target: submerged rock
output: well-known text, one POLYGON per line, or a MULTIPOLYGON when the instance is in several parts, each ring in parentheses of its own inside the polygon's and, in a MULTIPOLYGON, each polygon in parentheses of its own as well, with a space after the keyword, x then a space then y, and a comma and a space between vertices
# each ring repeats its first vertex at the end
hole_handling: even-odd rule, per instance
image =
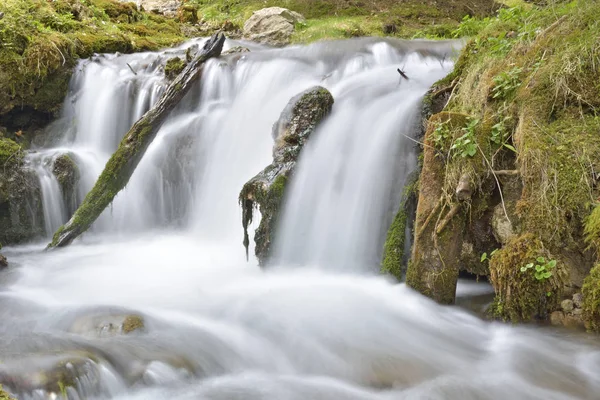
POLYGON ((69 330, 70 332, 89 336, 114 336, 120 334, 128 334, 135 331, 143 330, 145 326, 145 322, 143 317, 137 314, 117 313, 113 313, 101 312, 103 313, 88 314, 78 317, 72 324, 69 330))
POLYGON ((31 396, 33 393, 42 394, 46 397, 51 398, 61 395, 65 398, 78 398, 98 395, 102 392, 101 369, 95 358, 92 354, 82 351, 74 351, 59 355, 51 354, 34 355, 16 360, 4 360, 0 367, 0 382, 12 393, 25 397, 31 396))
POLYGON ((252 16, 245 23, 243 29, 243 38, 249 40, 274 46, 283 46, 290 43, 290 38, 294 31, 294 24, 304 22, 304 17, 298 13, 279 7, 269 7, 254 12, 252 16))
POLYGON ((275 142, 273 150, 273 162, 262 171, 245 184, 239 196, 239 200, 243 210, 244 244, 248 253, 249 240, 247 230, 253 218, 253 211, 255 207, 259 208, 262 218, 255 235, 255 252, 261 266, 265 265, 270 253, 270 249, 274 230, 277 224, 279 210, 287 182, 292 174, 298 157, 302 148, 319 123, 330 112, 334 102, 332 95, 327 89, 318 86, 307 90, 292 98, 273 127, 272 135, 275 142))
POLYGON ((24 152, 19 145, 10 139, 0 138, 0 243, 7 244, 20 243, 34 238, 43 235, 44 231, 43 220, 43 213, 40 184, 36 174, 24 164, 24 152))

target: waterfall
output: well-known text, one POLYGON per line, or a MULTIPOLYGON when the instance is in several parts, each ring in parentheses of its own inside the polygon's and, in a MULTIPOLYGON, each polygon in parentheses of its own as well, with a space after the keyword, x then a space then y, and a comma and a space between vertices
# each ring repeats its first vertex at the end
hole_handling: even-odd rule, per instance
MULTIPOLYGON (((226 56, 206 63, 202 78, 168 117, 125 188, 87 234, 67 248, 45 251, 37 244, 2 249, 12 264, 0 277, 0 384, 23 399, 158 399, 331 400, 452 399, 592 399, 599 391, 600 346, 593 341, 577 343, 571 336, 528 327, 519 328, 486 322, 459 308, 443 307, 384 277, 362 273, 376 270, 383 236, 394 213, 407 176, 417 163, 412 140, 419 118, 420 101, 427 88, 451 69, 450 55, 456 42, 406 41, 372 38, 272 49, 254 45, 251 52, 226 56), (336 99, 331 115, 315 131, 303 151, 285 201, 275 253, 278 268, 262 271, 254 259, 246 263, 238 195, 244 183, 272 161, 271 127, 291 97, 315 84, 327 87, 336 99), (396 69, 404 69, 410 80, 402 79, 396 69)), ((56 178, 51 174, 53 161, 61 154, 70 153, 80 169, 79 198, 87 193, 128 128, 155 103, 167 85, 161 70, 166 60, 203 44, 200 38, 176 48, 153 53, 97 55, 78 64, 61 117, 46 131, 47 143, 27 156, 42 185, 47 232, 68 219, 56 178)), ((244 43, 226 41, 227 48, 244 43)))

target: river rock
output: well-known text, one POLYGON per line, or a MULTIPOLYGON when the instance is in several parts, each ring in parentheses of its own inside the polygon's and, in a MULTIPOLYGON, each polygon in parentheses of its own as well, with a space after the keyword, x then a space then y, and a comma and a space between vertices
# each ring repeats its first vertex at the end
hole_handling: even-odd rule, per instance
POLYGON ((8 262, 6 258, 6 257, 1 254, 0 255, 0 269, 4 268, 8 266, 8 262))
POLYGON ((102 391, 101 370, 94 356, 82 351, 74 351, 63 354, 49 354, 33 355, 13 360, 4 360, 0 367, 0 383, 19 397, 29 398, 33 393, 42 394, 50 399, 65 393, 67 398, 81 398, 89 396, 99 395, 102 391))
POLYGON ((551 313, 550 317, 550 321, 552 325, 558 326, 562 326, 564 322, 565 318, 564 312, 560 311, 555 311, 551 313))
POLYGON ((272 135, 275 142, 273 149, 273 163, 268 166, 244 185, 239 196, 239 200, 242 207, 242 222, 244 230, 244 244, 248 253, 249 242, 247 228, 252 221, 254 208, 258 207, 262 217, 254 238, 256 243, 255 252, 261 266, 265 265, 270 254, 270 248, 278 218, 279 208, 282 201, 287 182, 291 176, 301 150, 318 125, 330 112, 334 102, 332 95, 327 89, 318 86, 307 90, 292 98, 282 112, 280 118, 273 126, 272 135))
POLYGON ((99 313, 95 314, 88 314, 80 316, 74 321, 69 329, 70 332, 88 336, 93 336, 108 337, 123 334, 128 334, 137 331, 143 330, 145 326, 145 322, 142 316, 136 314, 106 313, 99 313))
POLYGON ((574 305, 572 300, 568 299, 561 301, 561 306, 562 310, 566 313, 569 313, 573 311, 574 305))
POLYGON ((298 13, 279 7, 269 7, 254 12, 252 16, 245 22, 243 29, 243 38, 249 40, 274 46, 283 46, 290 43, 291 36, 294 31, 294 24, 305 21, 304 17, 298 13))
POLYGON ((572 298, 573 300, 574 306, 578 308, 582 308, 583 302, 583 295, 580 293, 575 293, 572 298))

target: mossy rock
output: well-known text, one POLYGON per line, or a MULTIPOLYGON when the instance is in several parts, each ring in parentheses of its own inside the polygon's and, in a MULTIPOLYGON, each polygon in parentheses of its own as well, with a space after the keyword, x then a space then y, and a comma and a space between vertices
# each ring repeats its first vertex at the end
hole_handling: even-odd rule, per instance
POLYGON ((19 145, 10 139, 0 138, 0 243, 7 244, 21 243, 43 235, 44 231, 41 192, 38 179, 35 173, 23 165, 24 152, 19 145))
POLYGON ((168 60, 164 68, 164 72, 167 79, 172 80, 180 74, 187 65, 186 61, 178 57, 175 57, 168 60))
POLYGON ((10 396, 3 388, 1 384, 0 387, 0 400, 16 400, 10 396))
POLYGON ((583 300, 582 306, 583 312, 583 317, 586 328, 591 331, 600 332, 600 264, 596 264, 591 270, 588 276, 585 278, 582 290, 583 300))
POLYGON ((313 87, 293 97, 283 110, 279 119, 273 126, 272 135, 275 142, 273 150, 273 163, 268 166, 244 185, 239 196, 239 201, 243 209, 242 222, 244 229, 244 245, 248 251, 249 242, 247 228, 252 221, 254 208, 258 207, 261 214, 261 220, 255 234, 255 252, 261 266, 265 266, 270 256, 271 246, 275 236, 280 207, 283 201, 285 190, 293 173, 295 165, 302 148, 323 118, 330 112, 334 102, 332 95, 328 90, 322 87, 313 87))
POLYGON ((538 280, 535 276, 535 269, 522 270, 527 264, 536 262, 536 258, 542 257, 547 261, 553 260, 552 254, 546 249, 541 241, 530 233, 512 239, 492 256, 490 262, 490 279, 495 290, 496 296, 490 313, 495 317, 514 322, 529 321, 533 319, 546 319, 552 311, 557 309, 562 298, 566 270, 560 260, 551 271, 551 276, 547 279, 538 280))
POLYGON ((52 170, 53 174, 57 178, 63 197, 66 206, 70 213, 74 212, 77 207, 77 187, 80 177, 80 172, 78 166, 68 153, 55 158, 52 170))

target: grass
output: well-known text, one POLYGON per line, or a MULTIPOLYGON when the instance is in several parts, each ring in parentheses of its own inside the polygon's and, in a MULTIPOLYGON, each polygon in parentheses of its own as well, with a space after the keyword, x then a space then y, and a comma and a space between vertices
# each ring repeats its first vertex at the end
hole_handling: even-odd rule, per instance
MULTIPOLYGON (((516 211, 510 217, 519 228, 518 235, 526 235, 566 265, 566 271, 583 268, 590 269, 593 264, 586 252, 587 244, 583 241, 585 223, 596 219, 587 217, 600 194, 596 182, 600 167, 600 143, 596 139, 600 129, 600 85, 596 82, 600 72, 600 6, 597 2, 579 1, 562 1, 542 7, 520 4, 515 7, 499 10, 497 17, 480 19, 466 18, 456 30, 455 35, 474 35, 457 62, 455 70, 441 85, 453 84, 452 95, 444 111, 468 115, 470 119, 480 121, 475 134, 480 151, 473 157, 445 159, 443 191, 449 194, 445 201, 452 204, 458 177, 468 171, 477 188, 476 196, 485 196, 490 180, 495 187, 492 170, 518 170, 523 191, 503 185, 506 195, 517 198, 516 211)), ((519 290, 516 281, 508 281, 495 285, 497 299, 504 304, 512 292, 514 304, 527 302, 532 299, 514 299, 519 290)), ((520 276, 511 270, 518 266, 511 255, 499 251, 494 257, 504 257, 512 262, 491 262, 503 276, 520 276)), ((536 303, 529 306, 527 312, 522 313, 500 307, 499 317, 513 320, 526 319, 530 310, 549 310, 536 303)), ((457 132, 449 136, 456 139, 457 132)))
POLYGON ((242 2, 238 0, 192 0, 188 3, 198 7, 198 15, 207 22, 219 26, 228 21, 241 28, 254 11, 267 7, 279 6, 298 12, 307 18, 306 24, 300 24, 292 38, 292 43, 306 43, 327 39, 340 39, 358 36, 382 36, 387 35, 406 38, 419 37, 448 37, 465 15, 484 16, 492 14, 496 10, 497 4, 488 0, 481 0, 474 2, 456 1, 451 4, 446 1, 442 2, 410 0, 400 3, 390 0, 376 0, 364 3, 344 0, 271 0, 242 2))
POLYGON ((43 0, 5 0, 0 7, 6 15, 0 21, 0 116, 7 114, 15 108, 27 108, 50 114, 56 112, 60 107, 66 91, 72 68, 79 58, 85 58, 100 52, 130 52, 146 50, 154 50, 181 42, 184 38, 176 21, 138 11, 133 3, 121 3, 111 0, 56 0, 51 2, 43 0))

